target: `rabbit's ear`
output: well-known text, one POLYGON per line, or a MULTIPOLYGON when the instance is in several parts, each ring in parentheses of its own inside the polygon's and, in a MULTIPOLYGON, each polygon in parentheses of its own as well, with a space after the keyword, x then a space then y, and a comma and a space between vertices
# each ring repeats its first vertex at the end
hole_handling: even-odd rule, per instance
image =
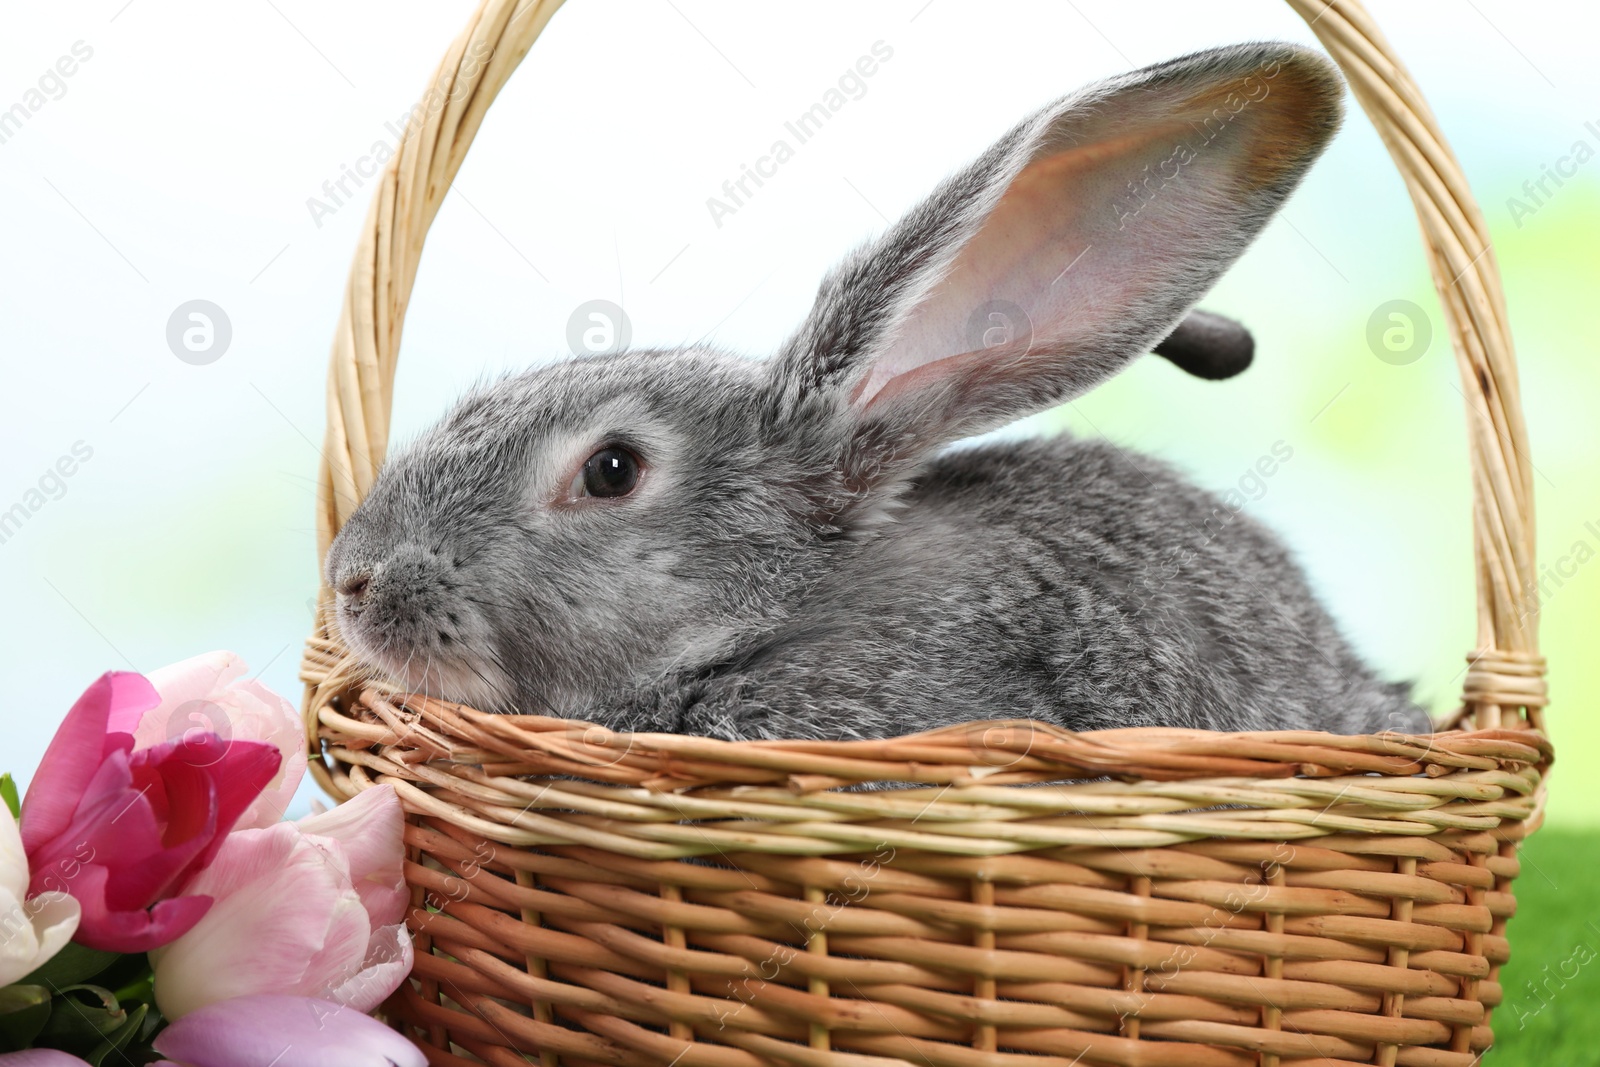
POLYGON ((774 367, 780 407, 794 416, 847 406, 863 464, 886 475, 938 445, 990 429, 1083 393, 1162 340, 1259 232, 1328 141, 1340 122, 1342 83, 1333 65, 1314 52, 1287 44, 1251 44, 1199 53, 1095 84, 1024 121, 888 231, 830 273, 806 322, 780 353, 774 367))
POLYGON ((1240 322, 1203 310, 1194 308, 1178 325, 1174 331, 1154 347, 1153 352, 1164 357, 1181 369, 1197 377, 1209 380, 1220 380, 1229 378, 1247 369, 1254 357, 1254 338, 1240 322))

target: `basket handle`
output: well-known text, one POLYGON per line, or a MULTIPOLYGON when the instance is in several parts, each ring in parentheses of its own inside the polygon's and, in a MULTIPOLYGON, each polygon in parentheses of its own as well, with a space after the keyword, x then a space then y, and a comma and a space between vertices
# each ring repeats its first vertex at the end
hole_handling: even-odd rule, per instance
POLYGON ((1546 703, 1545 662, 1538 650, 1538 610, 1533 483, 1514 352, 1497 263, 1484 218, 1461 169, 1420 91, 1362 5, 1354 0, 1288 0, 1338 63, 1404 179, 1420 222, 1427 259, 1461 374, 1473 484, 1478 629, 1475 650, 1469 654, 1463 690, 1464 711, 1480 729, 1516 725, 1524 713, 1532 726, 1543 729, 1542 710, 1546 703))
MULTIPOLYGON (((1478 609, 1477 649, 1468 656, 1463 709, 1480 728, 1542 723, 1544 661, 1538 654, 1532 482, 1513 351, 1497 265, 1480 209, 1422 94, 1357 0, 1289 0, 1342 68, 1358 101, 1372 120, 1407 184, 1421 227, 1427 256, 1462 377, 1473 482, 1478 609)), ((484 0, 446 54, 397 154, 387 163, 363 227, 329 361, 327 426, 316 499, 318 558, 323 560, 337 532, 372 486, 387 446, 394 377, 403 321, 426 234, 493 100, 559 6, 562 0, 484 0)), ((317 716, 324 698, 342 692, 356 677, 355 666, 330 625, 332 593, 325 585, 319 591, 317 621, 302 664, 308 741, 317 753, 317 716)))

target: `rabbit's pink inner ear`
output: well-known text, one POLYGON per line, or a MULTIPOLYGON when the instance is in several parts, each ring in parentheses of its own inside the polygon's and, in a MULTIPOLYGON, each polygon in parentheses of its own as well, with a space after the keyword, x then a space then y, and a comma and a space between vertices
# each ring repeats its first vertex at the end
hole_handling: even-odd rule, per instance
POLYGON ((1196 81, 1135 86, 1086 102, 1070 103, 1036 128, 997 200, 937 279, 906 313, 852 396, 861 411, 894 381, 896 392, 929 386, 943 374, 977 374, 991 340, 985 330, 996 322, 1007 354, 957 391, 964 401, 990 410, 949 411, 970 421, 1005 422, 995 404, 1037 398, 1042 405, 1067 400, 1105 379, 1162 337, 1252 239, 1337 122, 1337 82, 1330 100, 1326 72, 1303 59, 1196 81))
MULTIPOLYGON (((893 344, 875 363, 860 396, 866 402, 891 379, 932 363, 951 371, 964 364, 947 362, 948 357, 984 348, 991 328, 1009 335, 1005 340, 1027 336, 1042 371, 1050 363, 1064 386, 1090 387, 1096 378, 1073 373, 1072 358, 1136 327, 1150 302, 1171 284, 1173 271, 1204 250, 1212 201, 1231 168, 1219 158, 1210 169, 1216 173, 1190 177, 1190 189, 1166 191, 1166 203, 1143 204, 1130 191, 1147 170, 1161 163, 1184 133, 1184 124, 1168 121, 1042 157, 1022 168, 970 241, 957 254, 944 277, 909 311, 893 344)), ((1031 361, 1012 361, 1012 371, 1028 374, 1031 361)))
POLYGON ((864 381, 852 398, 864 422, 887 422, 900 425, 904 431, 898 445, 909 457, 942 440, 950 440, 979 430, 1016 406, 1035 406, 1050 400, 1029 387, 1033 376, 1026 372, 1032 353, 1027 345, 1018 343, 990 349, 968 351, 917 365, 886 380, 874 393, 866 394, 864 381))
POLYGON ((863 408, 892 380, 913 376, 896 384, 899 390, 968 365, 951 359, 982 349, 994 314, 999 330, 1037 335, 1040 326, 1066 314, 1051 282, 1091 247, 1082 213, 1088 199, 1080 194, 1094 179, 1084 152, 1067 152, 1032 163, 1016 176, 977 232, 950 262, 944 275, 904 317, 892 343, 876 360, 854 396, 863 408), (1052 275, 1046 269, 1060 259, 1052 275))

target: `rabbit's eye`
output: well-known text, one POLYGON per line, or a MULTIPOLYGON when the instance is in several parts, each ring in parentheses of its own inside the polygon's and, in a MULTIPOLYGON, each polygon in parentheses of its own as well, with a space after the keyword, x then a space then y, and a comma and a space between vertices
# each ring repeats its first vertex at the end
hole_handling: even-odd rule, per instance
POLYGON ((627 495, 634 489, 638 481, 640 464, 638 458, 625 448, 611 446, 598 451, 587 460, 582 471, 582 481, 585 494, 595 497, 618 497, 627 495))

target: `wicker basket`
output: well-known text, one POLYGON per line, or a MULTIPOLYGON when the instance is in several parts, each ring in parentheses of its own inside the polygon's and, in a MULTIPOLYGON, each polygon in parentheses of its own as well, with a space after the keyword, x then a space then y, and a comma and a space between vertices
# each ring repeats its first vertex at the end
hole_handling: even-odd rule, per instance
MULTIPOLYGON (((1520 840, 1538 824, 1551 750, 1542 731, 1543 662, 1537 653, 1530 467, 1500 283, 1482 216, 1421 95, 1358 3, 1291 0, 1341 66, 1400 169, 1412 196, 1464 383, 1474 486, 1479 628, 1456 730, 1419 738, 1140 729, 1074 734, 1032 722, 988 723, 877 742, 732 744, 693 737, 615 734, 577 721, 495 715, 365 685, 328 622, 329 589, 304 661, 308 739, 320 783, 341 799, 380 781, 394 784, 405 804, 417 967, 388 1007, 436 1063, 722 1067, 924 1064, 928 1067, 1068 1067, 1072 1064, 1192 1067, 1350 1063, 1469 1067, 1489 1044, 1520 840), (862 780, 919 783, 892 791, 839 791, 862 780)), ((384 454, 400 328, 427 230, 491 102, 557 7, 553 0, 486 0, 443 60, 428 107, 383 175, 352 270, 332 359, 317 518, 322 552, 372 483, 384 454)))

